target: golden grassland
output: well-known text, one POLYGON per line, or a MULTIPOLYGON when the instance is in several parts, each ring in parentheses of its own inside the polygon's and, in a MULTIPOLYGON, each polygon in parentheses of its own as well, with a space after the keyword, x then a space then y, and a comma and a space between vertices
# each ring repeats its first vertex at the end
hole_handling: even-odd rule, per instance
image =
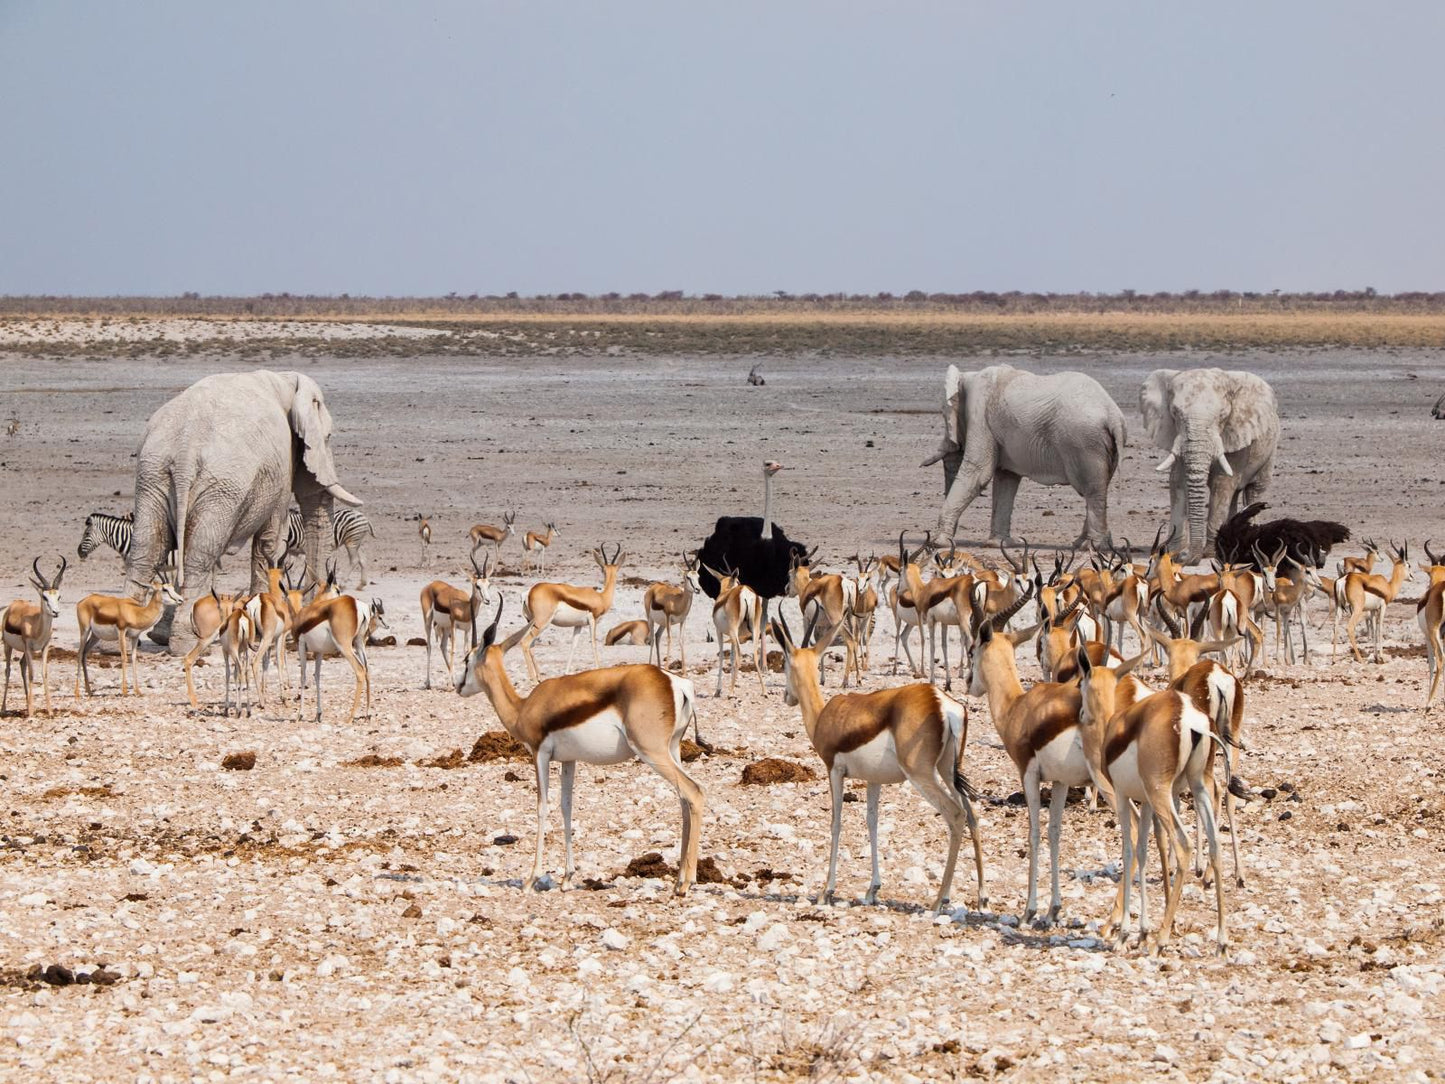
POLYGON ((78 313, 73 311, 0 316, 0 352, 64 356, 221 353, 321 353, 341 356, 595 354, 739 354, 964 355, 992 352, 1140 351, 1327 348, 1445 348, 1445 313, 1329 309, 1147 312, 1107 311, 983 312, 941 308, 824 309, 770 305, 724 311, 688 308, 574 312, 532 308, 462 311, 420 304, 409 308, 357 308, 330 315, 318 312, 289 316, 230 313, 78 313), (379 325, 347 339, 329 339, 317 333, 317 324, 379 325), (117 342, 114 326, 140 324, 147 332, 117 342), (179 333, 167 331, 167 321, 185 321, 179 333), (228 338, 243 326, 251 332, 243 338, 228 338))

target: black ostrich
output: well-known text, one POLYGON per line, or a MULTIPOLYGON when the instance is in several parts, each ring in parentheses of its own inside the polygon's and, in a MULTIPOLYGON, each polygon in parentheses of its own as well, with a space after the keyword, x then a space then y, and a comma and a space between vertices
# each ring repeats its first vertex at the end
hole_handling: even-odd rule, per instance
POLYGON ((709 598, 717 599, 720 587, 714 572, 733 573, 741 584, 753 590, 762 601, 761 627, 766 630, 769 600, 789 594, 793 562, 807 558, 808 548, 802 543, 791 540, 772 521, 772 476, 784 467, 775 461, 768 461, 763 464, 764 503, 762 516, 724 516, 717 519, 714 530, 697 552, 700 563, 699 583, 709 598))
POLYGON ((1216 550, 1222 561, 1257 567, 1256 549, 1270 555, 1283 551, 1311 560, 1316 568, 1322 567, 1332 547, 1348 541, 1351 535, 1349 528, 1338 522, 1317 520, 1305 521, 1289 518, 1278 519, 1258 524, 1252 522, 1255 516, 1270 506, 1257 501, 1222 523, 1216 536, 1216 550))

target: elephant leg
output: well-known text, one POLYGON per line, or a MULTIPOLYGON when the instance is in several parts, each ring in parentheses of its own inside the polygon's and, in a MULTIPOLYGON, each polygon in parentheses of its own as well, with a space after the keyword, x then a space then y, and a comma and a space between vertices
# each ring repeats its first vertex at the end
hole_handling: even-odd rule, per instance
POLYGON ((990 542, 1011 541, 1010 533, 1012 512, 1021 476, 1013 472, 997 469, 993 476, 991 525, 990 530, 990 542))
POLYGON ((1108 524, 1108 478, 1104 478, 1101 483, 1091 479, 1071 479, 1071 486, 1084 498, 1086 507, 1083 533, 1073 542, 1077 547, 1090 543, 1106 547, 1111 540, 1108 524))
POLYGON ((937 529, 942 537, 953 537, 957 532, 957 525, 962 515, 995 476, 993 449, 985 462, 965 458, 948 491, 938 520, 937 529))

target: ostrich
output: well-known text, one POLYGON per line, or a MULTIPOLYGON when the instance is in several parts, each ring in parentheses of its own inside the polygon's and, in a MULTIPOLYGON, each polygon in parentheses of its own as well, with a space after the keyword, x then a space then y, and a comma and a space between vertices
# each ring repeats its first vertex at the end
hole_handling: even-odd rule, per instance
POLYGON ((762 619, 757 634, 762 637, 767 627, 769 602, 773 598, 789 594, 791 587, 791 571, 794 561, 807 557, 808 549, 804 544, 788 539, 782 529, 774 526, 772 519, 772 477, 784 466, 772 460, 763 463, 764 503, 762 516, 719 516, 712 533, 697 552, 700 564, 699 583, 709 598, 717 599, 720 584, 710 570, 735 572, 740 583, 752 589, 762 601, 762 619))
POLYGON ((1339 522, 1318 520, 1302 521, 1288 517, 1255 524, 1254 517, 1269 507, 1265 502, 1255 502, 1228 519, 1220 526, 1216 539, 1216 550, 1221 560, 1258 567, 1254 554, 1256 548, 1269 554, 1285 549, 1311 558, 1316 568, 1322 567, 1332 547, 1350 540, 1350 529, 1339 522))

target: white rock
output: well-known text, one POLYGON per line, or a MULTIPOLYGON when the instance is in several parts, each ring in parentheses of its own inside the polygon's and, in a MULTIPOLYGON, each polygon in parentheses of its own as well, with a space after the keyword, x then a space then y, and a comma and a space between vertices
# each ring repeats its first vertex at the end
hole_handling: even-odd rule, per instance
POLYGON ((508 973, 507 978, 508 984, 517 989, 523 989, 529 987, 531 983, 530 977, 526 971, 520 967, 512 967, 508 973))
POLYGON ((1370 1044, 1370 1037, 1368 1033, 1359 1033, 1348 1038, 1345 1045, 1349 1049, 1362 1049, 1367 1048, 1370 1044))
POLYGON ((629 947, 631 940, 626 935, 615 929, 609 927, 601 934, 601 940, 606 947, 612 950, 623 950, 629 947))
POLYGON ((348 967, 349 961, 345 956, 338 954, 332 954, 324 958, 318 965, 316 969, 316 975, 323 978, 331 976, 338 969, 348 967))
POLYGON ((731 974, 723 971, 713 971, 703 982, 703 989, 711 993, 728 993, 734 988, 735 983, 731 974))
POLYGON ((790 939, 791 935, 786 926, 781 923, 774 923, 756 939, 758 948, 766 952, 774 952, 790 939))
POLYGON ((33 892, 20 897, 17 902, 22 906, 37 907, 46 905, 49 901, 48 897, 42 892, 33 892))

